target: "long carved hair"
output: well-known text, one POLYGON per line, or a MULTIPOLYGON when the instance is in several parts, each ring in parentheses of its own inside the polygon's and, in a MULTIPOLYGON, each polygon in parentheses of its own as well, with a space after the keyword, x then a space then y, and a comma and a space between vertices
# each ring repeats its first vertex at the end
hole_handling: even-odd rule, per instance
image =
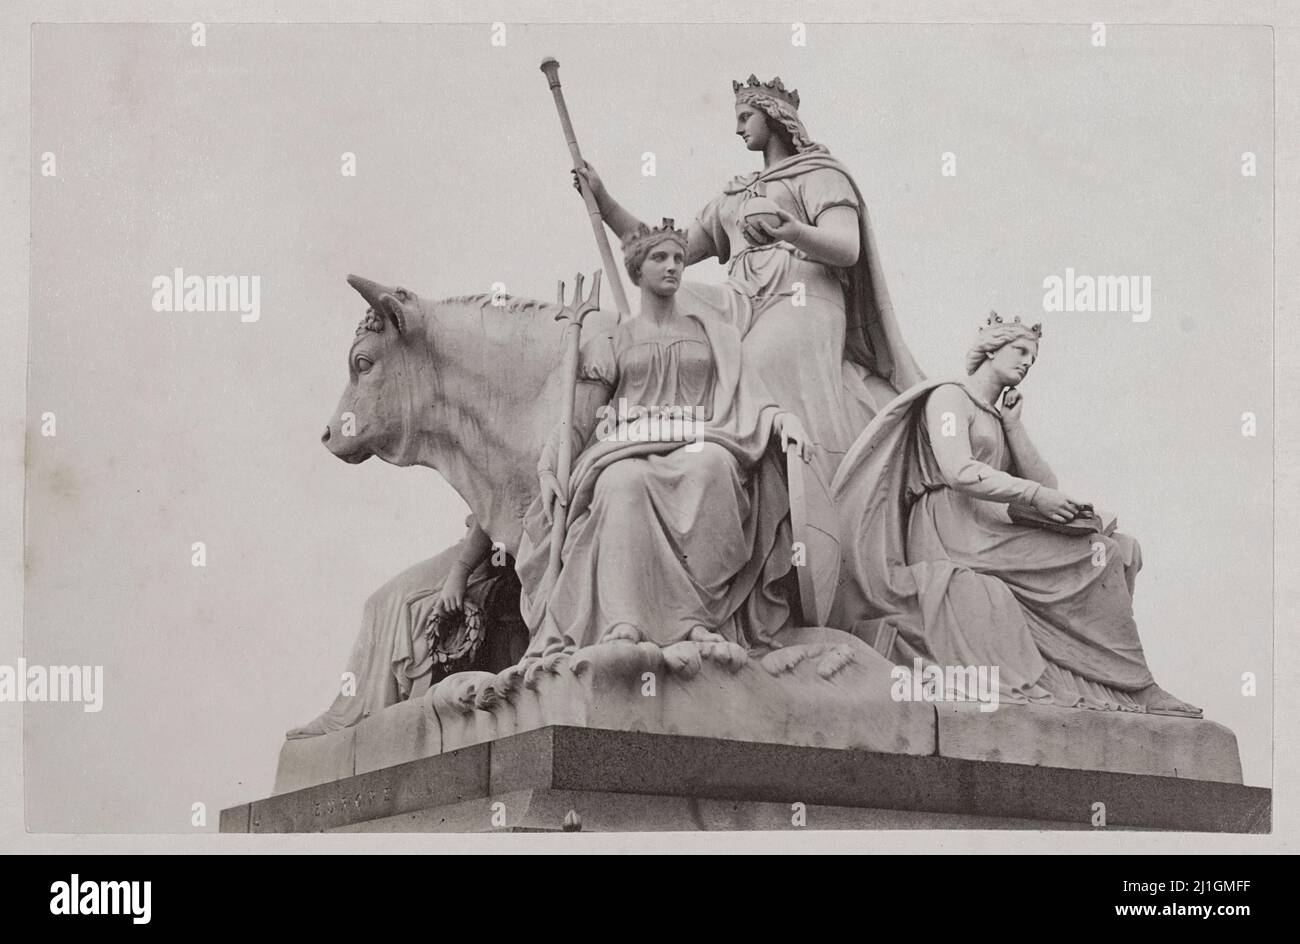
POLYGON ((769 96, 752 96, 747 100, 765 114, 769 129, 780 136, 789 147, 791 153, 798 153, 818 147, 812 140, 794 108, 786 103, 769 96))

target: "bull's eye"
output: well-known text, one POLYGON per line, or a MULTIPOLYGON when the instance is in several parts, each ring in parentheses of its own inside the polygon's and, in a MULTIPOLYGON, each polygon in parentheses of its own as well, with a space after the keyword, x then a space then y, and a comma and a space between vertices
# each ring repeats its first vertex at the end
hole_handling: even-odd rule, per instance
POLYGON ((367 373, 373 366, 373 361, 368 357, 364 355, 358 355, 355 359, 355 366, 358 373, 367 373))

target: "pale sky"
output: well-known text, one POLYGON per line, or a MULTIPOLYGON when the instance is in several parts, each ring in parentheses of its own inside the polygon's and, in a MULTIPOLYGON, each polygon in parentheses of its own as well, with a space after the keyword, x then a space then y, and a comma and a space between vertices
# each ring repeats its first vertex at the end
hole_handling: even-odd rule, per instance
MULTIPOLYGON (((1267 28, 1111 27, 1102 50, 1083 26, 812 26, 806 48, 791 47, 789 26, 509 27, 505 47, 492 47, 488 26, 210 26, 203 50, 178 26, 36 26, 33 151, 55 153, 59 176, 33 180, 25 657, 32 663, 104 665, 104 710, 88 715, 75 705, 27 706, 25 770, 29 830, 189 832, 192 803, 216 810, 269 794, 283 732, 327 707, 359 625, 362 601, 391 576, 459 539, 466 508, 433 470, 338 462, 317 441, 346 381, 346 352, 364 305, 343 280, 352 271, 435 298, 491 289, 551 300, 556 280, 599 265, 539 60, 556 56, 581 144, 616 196, 641 218, 690 220, 730 177, 758 166, 733 133, 731 79, 779 74, 801 93, 806 127, 853 171, 866 198, 902 331, 928 374, 954 374, 988 309, 1045 323, 1040 360, 1025 385, 1025 422, 1066 489, 1111 510, 1144 547, 1135 614, 1156 680, 1237 733, 1248 784, 1270 784, 1272 730, 1272 50, 1267 28), (237 314, 153 312, 151 280, 180 266, 188 273, 260 275, 261 321, 244 325, 237 314), (1152 278, 1152 320, 1139 325, 1122 313, 1043 313, 1043 278, 1066 271, 1152 278), (58 436, 41 438, 36 417, 55 411, 58 436), (206 542, 207 568, 190 566, 192 542, 206 542), (1241 176, 1244 151, 1258 155, 1258 177, 1241 176), (357 154, 357 177, 339 174, 344 151, 357 154), (1259 435, 1242 436, 1242 413, 1257 414, 1259 435), (956 155, 957 177, 939 174, 944 151, 956 155), (657 176, 640 176, 645 151, 655 152, 657 176), (1242 696, 1244 672, 1258 676, 1258 695, 1242 696)), ((705 262, 690 277, 717 281, 723 270, 705 262)))

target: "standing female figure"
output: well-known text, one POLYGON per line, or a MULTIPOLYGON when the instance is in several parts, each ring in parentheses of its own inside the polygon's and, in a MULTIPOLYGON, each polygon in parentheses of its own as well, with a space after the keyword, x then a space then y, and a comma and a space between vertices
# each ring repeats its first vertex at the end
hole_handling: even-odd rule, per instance
MULTIPOLYGON (((843 455, 873 414, 895 395, 923 378, 897 328, 861 193, 847 169, 822 145, 812 142, 798 115, 798 91, 785 89, 779 77, 765 84, 752 75, 745 83, 734 83, 737 134, 749 150, 763 153, 764 169, 733 178, 689 226, 686 265, 712 257, 729 266, 723 285, 683 284, 680 297, 690 310, 718 317, 739 329, 747 351, 773 398, 803 419, 817 451, 819 469, 828 482, 843 455)), ((609 194, 596 171, 589 165, 578 172, 593 192, 606 223, 623 238, 643 225, 609 194)))

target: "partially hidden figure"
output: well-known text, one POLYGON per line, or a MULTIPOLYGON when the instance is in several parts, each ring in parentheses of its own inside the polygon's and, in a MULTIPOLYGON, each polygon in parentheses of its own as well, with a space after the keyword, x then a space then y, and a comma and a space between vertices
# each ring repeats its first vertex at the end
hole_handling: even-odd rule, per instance
MULTIPOLYGON (((810 138, 798 114, 799 92, 786 89, 779 77, 765 84, 752 75, 745 83, 733 82, 737 133, 748 150, 763 153, 763 169, 733 178, 688 227, 687 266, 712 258, 729 266, 723 285, 684 282, 679 296, 688 310, 728 322, 738 329, 765 385, 779 403, 802 418, 818 451, 817 464, 827 481, 867 421, 888 401, 923 378, 896 324, 862 194, 846 167, 810 138)), ((644 225, 612 197, 590 163, 579 173, 594 194, 605 222, 622 238, 644 225)))
POLYGON ((567 495, 560 492, 554 472, 560 426, 548 441, 539 464, 539 494, 525 518, 518 556, 523 616, 532 634, 527 656, 540 657, 609 640, 648 641, 665 648, 682 641, 737 644, 744 651, 759 647, 788 621, 789 609, 780 582, 791 568, 788 504, 780 451, 768 448, 774 436, 809 460, 813 453, 798 416, 782 409, 764 388, 733 326, 680 308, 677 301, 689 236, 666 220, 653 230, 643 226, 624 239, 625 266, 641 293, 640 314, 584 341, 579 377, 598 392, 572 426, 574 464, 567 495), (566 517, 560 571, 547 570, 554 513, 566 517))
POLYGON ((895 661, 951 666, 998 666, 1001 700, 1197 717, 1202 711, 1164 691, 1151 676, 1133 617, 1132 596, 1142 556, 1136 539, 1100 528, 1068 534, 1063 526, 1089 518, 1089 506, 1059 490, 1056 476, 1035 449, 1021 421, 1024 400, 1018 388, 1037 358, 1042 329, 992 315, 968 353, 964 380, 924 382, 898 398, 875 418, 842 463, 832 488, 844 525, 843 574, 831 624, 890 621, 896 630, 895 661), (1013 521, 1015 508, 1028 509, 1013 521))

